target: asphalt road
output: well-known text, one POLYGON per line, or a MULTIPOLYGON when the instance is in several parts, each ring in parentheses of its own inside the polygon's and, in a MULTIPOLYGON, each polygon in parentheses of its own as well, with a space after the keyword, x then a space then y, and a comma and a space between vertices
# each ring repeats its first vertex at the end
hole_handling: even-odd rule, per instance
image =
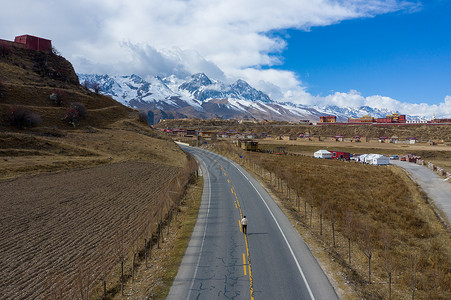
POLYGON ((339 299, 328 279, 297 231, 262 186, 237 164, 219 155, 201 149, 182 146, 184 150, 194 154, 200 163, 204 179, 204 189, 201 207, 195 228, 176 278, 167 299, 320 299, 339 299), (249 221, 247 236, 242 233, 239 223, 242 215, 246 215, 249 221))
POLYGON ((425 166, 418 165, 414 163, 404 162, 406 161, 391 160, 391 163, 400 167, 407 171, 410 175, 413 180, 420 185, 423 190, 427 193, 428 197, 433 200, 435 205, 445 213, 451 223, 451 183, 444 181, 444 178, 440 176, 425 166))

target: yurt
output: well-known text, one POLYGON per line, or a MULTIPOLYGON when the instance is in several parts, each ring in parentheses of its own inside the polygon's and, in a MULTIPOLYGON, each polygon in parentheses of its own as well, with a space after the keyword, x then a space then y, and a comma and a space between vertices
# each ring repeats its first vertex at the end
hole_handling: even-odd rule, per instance
POLYGON ((314 155, 315 158, 319 158, 330 159, 332 157, 332 153, 326 150, 319 150, 315 152, 314 155))
POLYGON ((377 165, 389 165, 390 163, 390 162, 389 158, 379 154, 369 154, 367 158, 366 156, 366 161, 368 164, 377 165))

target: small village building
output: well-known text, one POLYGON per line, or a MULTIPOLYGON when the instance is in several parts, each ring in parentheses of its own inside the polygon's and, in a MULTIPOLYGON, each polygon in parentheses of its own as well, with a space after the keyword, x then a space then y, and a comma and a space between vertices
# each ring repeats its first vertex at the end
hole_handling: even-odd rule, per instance
POLYGON ((348 123, 371 123, 375 122, 375 119, 369 115, 366 115, 359 118, 348 118, 348 123))
POLYGON ((200 132, 200 137, 205 140, 210 140, 212 141, 217 140, 217 134, 215 132, 203 131, 205 132, 200 132))
POLYGON ((258 142, 250 140, 251 139, 239 139, 237 142, 237 146, 244 150, 249 151, 259 151, 257 150, 259 149, 258 142))
POLYGON ((177 129, 172 129, 172 134, 174 135, 185 136, 186 132, 184 129, 180 129, 181 128, 177 129))
POLYGON ((327 150, 319 150, 315 152, 314 155, 315 158, 329 159, 332 158, 332 153, 327 150))
POLYGON ((336 116, 328 115, 326 116, 320 116, 319 124, 320 123, 336 123, 336 116))
POLYGON ((380 137, 378 141, 381 143, 384 143, 391 138, 388 137, 380 137))
POLYGON ((358 135, 356 136, 355 136, 351 139, 351 143, 353 141, 357 142, 361 142, 361 140, 362 136, 358 135))
POLYGON ((185 137, 193 137, 197 135, 196 130, 192 129, 186 129, 185 137))
POLYGON ((258 135, 254 133, 248 133, 244 135, 246 139, 254 139, 258 138, 258 135))
POLYGON ((343 135, 336 135, 335 137, 334 135, 335 141, 339 142, 343 142, 345 140, 345 136, 343 135))
POLYGON ((52 51, 52 45, 51 40, 46 39, 30 35, 22 35, 20 36, 16 36, 14 42, 15 43, 23 44, 25 45, 27 49, 43 51, 52 51))

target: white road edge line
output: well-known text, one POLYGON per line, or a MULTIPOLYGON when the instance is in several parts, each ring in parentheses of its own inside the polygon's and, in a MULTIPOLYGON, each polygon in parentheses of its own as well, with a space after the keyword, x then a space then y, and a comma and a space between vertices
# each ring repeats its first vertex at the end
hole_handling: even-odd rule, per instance
POLYGON ((231 161, 231 162, 237 169, 248 181, 251 184, 258 194, 268 210, 276 224, 284 239, 292 255, 292 256, 296 263, 298 269, 306 285, 308 291, 312 300, 315 300, 314 296, 310 288, 305 276, 299 263, 286 237, 281 228, 274 215, 267 204, 264 200, 262 196, 254 185, 250 180, 240 169, 235 162, 231 161))
MULTIPOLYGON (((208 224, 208 221, 207 221, 206 221, 201 245, 199 253, 199 255, 194 274, 191 283, 188 294, 186 299, 189 300, 191 292, 193 288, 195 279, 197 275, 198 268, 200 263, 201 255, 203 248, 204 243, 208 224)), ((201 161, 205 168, 205 174, 207 175, 208 179, 208 188, 209 192, 208 197, 208 207, 206 217, 207 220, 209 215, 211 198, 211 187, 210 176, 206 165, 204 161, 202 159, 201 161)))

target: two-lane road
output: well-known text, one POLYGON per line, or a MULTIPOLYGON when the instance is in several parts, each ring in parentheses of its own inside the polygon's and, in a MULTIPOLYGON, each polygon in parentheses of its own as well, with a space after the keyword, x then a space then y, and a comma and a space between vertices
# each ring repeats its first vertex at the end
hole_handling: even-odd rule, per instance
POLYGON ((338 298, 332 286, 310 251, 284 214, 261 185, 237 164, 219 155, 200 149, 182 146, 184 150, 194 154, 200 163, 204 178, 204 189, 201 207, 195 228, 180 268, 167 299, 334 299, 338 298), (239 221, 244 214, 249 220, 247 236, 242 233, 239 221))

